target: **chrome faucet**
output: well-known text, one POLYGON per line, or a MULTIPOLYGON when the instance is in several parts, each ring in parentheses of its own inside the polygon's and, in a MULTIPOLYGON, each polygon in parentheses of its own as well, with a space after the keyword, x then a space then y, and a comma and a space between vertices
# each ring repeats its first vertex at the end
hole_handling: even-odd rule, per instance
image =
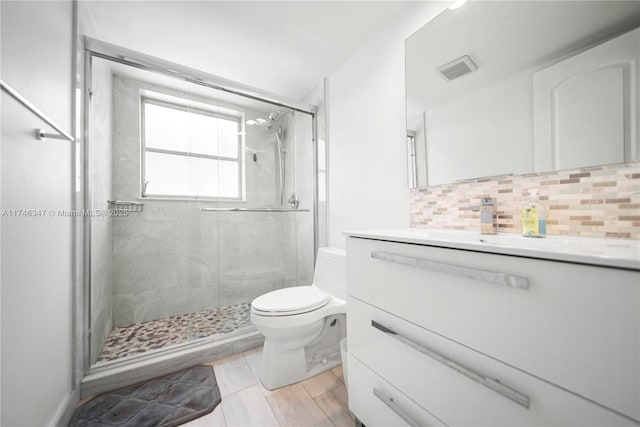
POLYGON ((480 230, 481 234, 497 234, 497 214, 496 199, 494 198, 484 197, 480 199, 480 230))

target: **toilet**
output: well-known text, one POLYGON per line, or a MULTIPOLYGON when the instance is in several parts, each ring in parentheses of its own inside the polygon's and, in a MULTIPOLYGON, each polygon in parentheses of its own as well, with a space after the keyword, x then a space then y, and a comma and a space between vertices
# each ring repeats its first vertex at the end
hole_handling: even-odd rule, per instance
POLYGON ((346 286, 345 253, 344 249, 334 248, 319 248, 317 256, 313 284, 309 286, 296 286, 277 290, 264 294, 253 300, 251 307, 251 322, 266 337, 259 369, 260 380, 265 387, 270 390, 298 382, 341 364, 340 342, 346 335, 346 286))

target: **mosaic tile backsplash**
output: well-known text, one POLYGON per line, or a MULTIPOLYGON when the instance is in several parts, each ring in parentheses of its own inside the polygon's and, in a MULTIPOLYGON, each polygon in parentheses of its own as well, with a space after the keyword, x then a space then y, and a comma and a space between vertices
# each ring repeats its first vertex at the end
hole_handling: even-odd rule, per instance
POLYGON ((525 204, 536 197, 547 209, 547 234, 590 237, 640 239, 640 162, 628 163, 504 177, 483 179, 412 189, 410 203, 411 227, 422 228, 480 230, 480 214, 471 208, 479 205, 482 197, 496 197, 497 209, 498 232, 521 233, 520 211, 525 204))

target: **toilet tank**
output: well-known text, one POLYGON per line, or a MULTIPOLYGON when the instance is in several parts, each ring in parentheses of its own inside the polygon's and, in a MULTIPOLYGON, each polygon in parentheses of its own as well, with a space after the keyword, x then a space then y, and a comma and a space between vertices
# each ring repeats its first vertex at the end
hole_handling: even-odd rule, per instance
POLYGON ((338 248, 324 247, 318 249, 314 277, 314 285, 325 292, 339 299, 346 300, 347 296, 346 281, 346 254, 344 249, 338 248))

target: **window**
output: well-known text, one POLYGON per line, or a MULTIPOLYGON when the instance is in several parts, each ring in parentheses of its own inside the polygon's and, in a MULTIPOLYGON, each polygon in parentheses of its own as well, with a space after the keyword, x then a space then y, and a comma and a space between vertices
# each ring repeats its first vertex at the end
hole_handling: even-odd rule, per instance
POLYGON ((143 151, 142 182, 143 196, 234 199, 243 199, 243 177, 241 137, 241 116, 227 115, 200 108, 148 98, 142 96, 142 129, 143 151))

